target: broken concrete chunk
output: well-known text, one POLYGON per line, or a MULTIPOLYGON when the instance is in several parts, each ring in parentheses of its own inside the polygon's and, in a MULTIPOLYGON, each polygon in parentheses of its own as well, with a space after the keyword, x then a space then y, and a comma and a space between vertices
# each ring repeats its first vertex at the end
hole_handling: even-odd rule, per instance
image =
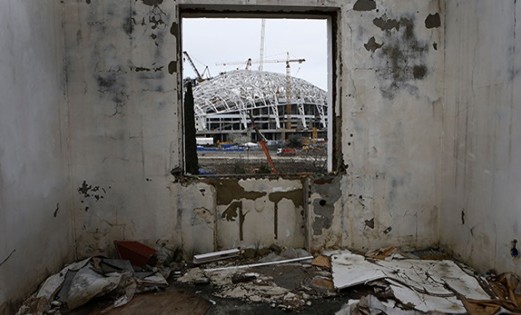
POLYGON ((310 253, 303 249, 300 249, 288 248, 281 252, 280 256, 285 257, 283 258, 289 259, 305 257, 310 256, 310 253))
POLYGON ((209 280, 206 276, 203 270, 199 268, 192 268, 186 273, 181 277, 177 279, 179 282, 184 283, 195 283, 199 282, 200 283, 204 282, 208 283, 210 281, 209 280))
POLYGON ((312 262, 312 265, 326 269, 331 269, 331 263, 329 257, 321 255, 316 257, 315 257, 312 262))
POLYGON ((324 277, 318 276, 316 276, 312 279, 311 284, 312 286, 319 289, 328 290, 334 290, 334 285, 332 281, 332 280, 329 279, 324 277))
POLYGON ((240 274, 242 273, 237 273, 232 276, 232 283, 237 284, 235 283, 248 282, 255 280, 258 276, 258 274, 254 273, 248 273, 240 274))

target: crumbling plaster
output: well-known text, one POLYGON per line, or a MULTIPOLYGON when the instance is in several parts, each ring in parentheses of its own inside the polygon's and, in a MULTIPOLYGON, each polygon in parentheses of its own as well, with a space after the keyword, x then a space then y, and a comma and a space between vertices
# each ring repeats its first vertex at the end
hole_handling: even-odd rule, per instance
POLYGON ((510 271, 521 273, 521 260, 511 256, 512 240, 521 241, 521 194, 521 103, 521 53, 521 4, 517 1, 490 2, 486 1, 459 1, 447 1, 446 16, 445 110, 443 119, 445 136, 443 162, 445 166, 443 174, 443 200, 440 226, 441 242, 458 257, 482 270, 494 269, 499 272, 510 271))
POLYGON ((149 243, 162 242, 196 252, 235 246, 269 245, 274 242, 289 246, 306 246, 310 248, 349 246, 360 250, 393 244, 421 247, 436 244, 438 225, 440 153, 437 145, 441 136, 441 83, 443 56, 442 32, 439 27, 427 28, 424 21, 429 15, 441 12, 438 1, 376 1, 368 6, 362 1, 258 1, 254 4, 240 1, 170 1, 139 1, 124 3, 113 1, 71 1, 63 3, 71 122, 72 181, 79 189, 83 183, 104 188, 103 198, 86 197, 78 191, 75 197, 74 214, 78 256, 84 256, 112 250, 112 240, 119 238, 139 239, 149 243), (336 129, 334 134, 336 167, 330 181, 297 178, 275 179, 225 179, 232 190, 241 187, 232 198, 221 204, 220 181, 184 180, 175 172, 182 167, 179 71, 180 16, 179 10, 197 6, 215 11, 247 9, 255 11, 288 12, 299 10, 334 12, 336 16, 335 41, 336 63, 334 69, 336 129), (400 25, 393 29, 382 29, 374 19, 395 19, 400 25), (372 51, 364 46, 373 37, 382 46, 372 51), (271 200, 276 187, 281 192, 278 203, 271 200), (432 49, 435 42, 439 50, 432 49))

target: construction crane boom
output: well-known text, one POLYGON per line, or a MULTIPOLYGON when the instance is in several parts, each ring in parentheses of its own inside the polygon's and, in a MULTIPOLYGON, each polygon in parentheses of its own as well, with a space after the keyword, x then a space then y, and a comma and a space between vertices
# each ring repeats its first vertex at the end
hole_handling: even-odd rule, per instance
MULTIPOLYGON (((251 64, 258 64, 261 62, 258 60, 252 60, 250 57, 245 63, 244 61, 238 62, 237 61, 231 62, 218 63, 215 65, 219 66, 238 65, 246 64, 251 66, 251 64)), ((294 63, 292 62, 302 63, 306 61, 306 59, 301 58, 299 59, 281 59, 267 60, 263 60, 263 63, 294 63)))
MULTIPOLYGON (((194 71, 197 77, 197 81, 199 82, 203 82, 205 80, 202 76, 201 74, 196 67, 192 59, 189 55, 187 51, 183 51, 183 53, 186 57, 194 71)), ((206 69, 205 70, 206 72, 206 69)))

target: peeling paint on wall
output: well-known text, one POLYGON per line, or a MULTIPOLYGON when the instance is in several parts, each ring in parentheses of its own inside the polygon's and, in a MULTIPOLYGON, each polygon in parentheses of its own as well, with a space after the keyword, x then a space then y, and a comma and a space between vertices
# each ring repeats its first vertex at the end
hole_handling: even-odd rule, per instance
POLYGON ((237 179, 206 179, 202 182, 212 185, 216 188, 216 205, 228 205, 234 201, 244 199, 254 200, 261 197, 266 195, 266 192, 261 192, 245 191, 244 187, 240 185, 237 179))
POLYGON ((417 87, 410 82, 417 80, 421 80, 429 73, 426 64, 427 43, 417 38, 415 34, 415 16, 402 17, 398 20, 388 20, 383 16, 381 20, 373 21, 376 24, 384 31, 384 40, 385 44, 379 51, 379 55, 385 60, 385 64, 379 72, 382 79, 380 82, 382 94, 386 98, 390 99, 394 98, 394 94, 400 90, 405 89, 411 93, 417 93, 417 87))
POLYGON ((434 13, 436 14, 429 14, 425 20, 425 27, 429 29, 434 28, 440 27, 441 25, 441 21, 439 13, 434 13))
POLYGON ((397 31, 399 30, 400 26, 400 24, 398 20, 394 19, 387 19, 387 15, 385 13, 381 18, 376 18, 373 20, 373 24, 380 28, 383 31, 389 31, 393 29, 397 31))
POLYGON ((162 4, 163 0, 142 0, 142 2, 146 5, 153 6, 157 6, 161 4, 162 4))
POLYGON ((375 10, 376 8, 376 2, 373 0, 357 0, 353 7, 353 10, 358 11, 368 11, 375 10))
POLYGON ((365 49, 374 53, 375 51, 383 46, 383 44, 378 44, 376 41, 374 36, 370 38, 368 42, 364 44, 365 49))

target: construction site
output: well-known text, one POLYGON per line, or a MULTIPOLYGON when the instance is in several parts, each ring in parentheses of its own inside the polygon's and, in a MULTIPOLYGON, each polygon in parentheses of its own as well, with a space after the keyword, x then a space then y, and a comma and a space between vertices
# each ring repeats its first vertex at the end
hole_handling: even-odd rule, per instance
MULTIPOLYGON (((218 76, 212 77, 209 66, 205 64, 203 72, 199 70, 187 51, 183 51, 185 70, 188 66, 193 70, 194 78, 185 77, 183 83, 193 85, 193 103, 199 166, 203 174, 245 174, 273 172, 294 173, 322 173, 327 171, 328 105, 328 93, 313 84, 291 75, 291 64, 305 64, 306 58, 291 58, 288 51, 285 59, 264 59, 266 19, 256 19, 261 26, 259 60, 250 58, 242 62, 229 62, 217 64, 233 70, 221 72, 218 76), (280 64, 285 73, 264 71, 264 64, 280 64)), ((325 74, 327 70, 325 66, 321 71, 325 74)), ((222 24, 228 21, 220 20, 222 24)))
POLYGON ((177 314, 185 315, 258 314, 409 314, 521 314, 521 193, 521 44, 520 1, 454 0, 253 0, 131 0, 6 0, 0 2, 0 270, 0 314, 177 314))

